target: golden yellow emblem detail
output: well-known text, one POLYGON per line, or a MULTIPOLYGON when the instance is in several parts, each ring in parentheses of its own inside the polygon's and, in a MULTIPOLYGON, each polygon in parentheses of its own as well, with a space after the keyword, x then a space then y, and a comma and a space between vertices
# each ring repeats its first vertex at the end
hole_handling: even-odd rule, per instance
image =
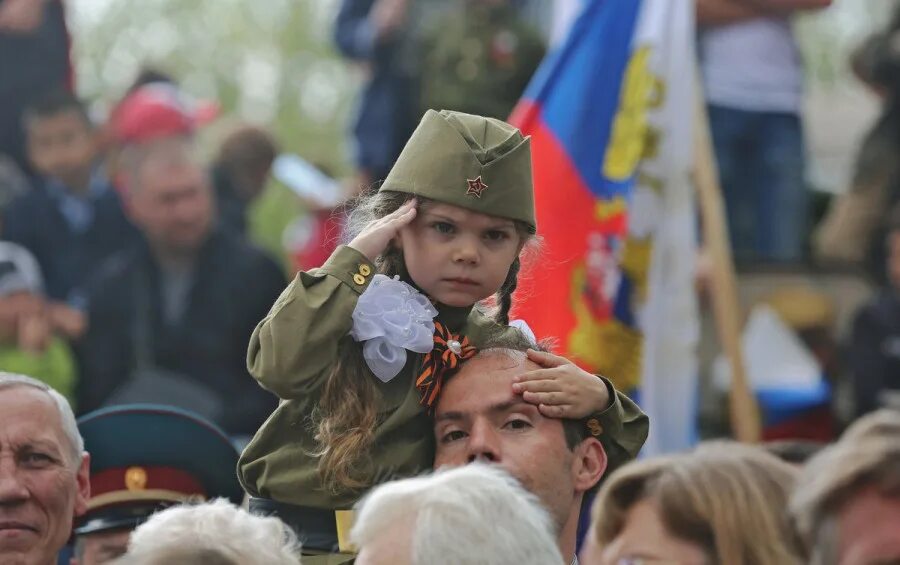
POLYGON ((130 491, 136 491, 143 490, 147 487, 148 478, 146 470, 141 467, 130 467, 125 472, 125 486, 130 491))
POLYGON ((359 274, 360 274, 365 277, 369 276, 371 273, 371 269, 368 265, 364 264, 363 264, 359 266, 359 274))
POLYGON ((665 95, 665 87, 661 80, 652 73, 650 60, 652 52, 648 46, 637 48, 629 61, 622 83, 620 93, 620 104, 613 122, 609 141, 604 158, 602 170, 604 176, 615 181, 623 181, 631 176, 648 150, 654 151, 655 147, 647 117, 649 109, 659 107, 665 95))
POLYGON ((587 426, 591 434, 596 437, 602 435, 603 430, 602 426, 596 418, 592 418, 587 422, 587 426))

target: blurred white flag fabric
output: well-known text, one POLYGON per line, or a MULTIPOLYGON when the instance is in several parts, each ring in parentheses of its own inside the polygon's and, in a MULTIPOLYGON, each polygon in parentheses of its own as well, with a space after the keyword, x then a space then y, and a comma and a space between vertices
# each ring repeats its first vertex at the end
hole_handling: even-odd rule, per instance
POLYGON ((656 99, 647 116, 651 141, 641 164, 629 219, 630 237, 651 239, 651 262, 646 299, 637 317, 644 337, 639 403, 650 418, 650 435, 642 453, 650 455, 687 449, 696 442, 699 317, 694 283, 697 249, 697 237, 695 195, 691 179, 694 157, 692 145, 695 101, 695 29, 693 1, 644 0, 635 37, 635 49, 649 48, 649 72, 657 82, 656 99))

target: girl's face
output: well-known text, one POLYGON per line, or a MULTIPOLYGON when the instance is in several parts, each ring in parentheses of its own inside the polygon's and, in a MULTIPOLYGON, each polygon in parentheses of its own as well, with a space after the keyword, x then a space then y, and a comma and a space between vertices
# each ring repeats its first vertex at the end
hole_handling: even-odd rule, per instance
POLYGON ((400 230, 396 242, 403 252, 407 269, 413 281, 427 295, 445 305, 462 307, 471 305, 494 294, 504 282, 511 265, 518 255, 524 242, 512 220, 491 216, 443 203, 434 203, 420 209, 414 221, 400 230))

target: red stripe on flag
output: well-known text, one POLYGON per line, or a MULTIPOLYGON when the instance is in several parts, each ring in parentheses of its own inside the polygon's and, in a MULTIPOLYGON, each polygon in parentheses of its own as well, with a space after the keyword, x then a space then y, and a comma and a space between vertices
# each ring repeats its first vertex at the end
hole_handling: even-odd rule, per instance
POLYGON ((524 319, 540 338, 556 337, 564 348, 575 322, 571 301, 572 276, 574 268, 583 262, 587 246, 587 234, 598 229, 595 215, 595 199, 583 182, 565 150, 552 133, 537 117, 534 106, 526 107, 521 103, 513 117, 529 117, 525 121, 530 127, 524 132, 532 136, 532 149, 538 234, 543 238, 543 244, 539 254, 531 263, 524 266, 514 301, 513 317, 524 319))

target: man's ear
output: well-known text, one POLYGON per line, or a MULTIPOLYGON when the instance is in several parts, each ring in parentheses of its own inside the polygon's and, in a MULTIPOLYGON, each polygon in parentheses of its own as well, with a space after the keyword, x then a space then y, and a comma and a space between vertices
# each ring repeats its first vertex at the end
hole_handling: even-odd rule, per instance
POLYGON ((76 471, 76 489, 77 487, 74 509, 74 515, 77 517, 83 515, 87 510, 87 503, 90 498, 90 455, 87 453, 83 453, 80 463, 76 471))
POLYGON ((606 471, 608 462, 607 456, 601 443, 595 438, 589 437, 576 447, 574 451, 573 471, 574 485, 577 492, 586 492, 598 483, 606 471))

